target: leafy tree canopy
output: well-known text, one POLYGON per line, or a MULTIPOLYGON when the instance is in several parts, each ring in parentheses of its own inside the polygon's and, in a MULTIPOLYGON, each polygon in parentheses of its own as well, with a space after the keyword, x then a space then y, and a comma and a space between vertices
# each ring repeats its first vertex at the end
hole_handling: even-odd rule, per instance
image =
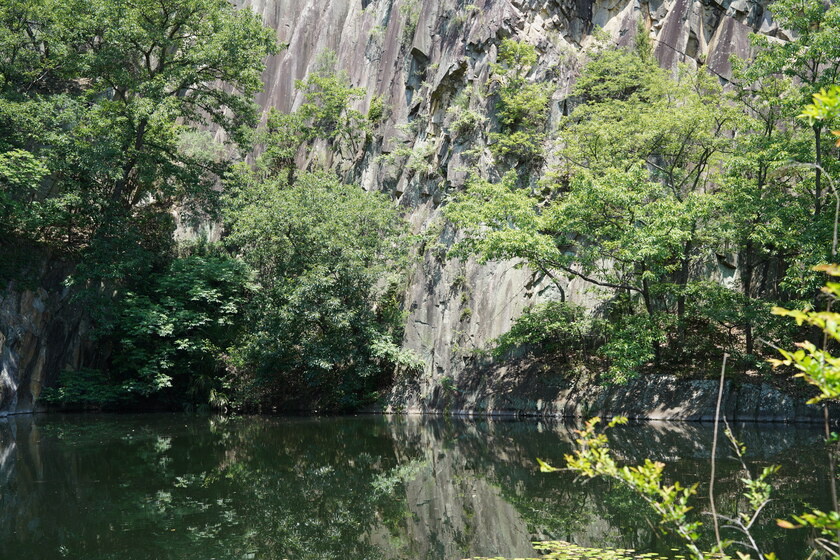
POLYGON ((4 200, 2 222, 6 231, 39 242, 48 242, 64 250, 80 250, 90 244, 104 224, 120 221, 130 228, 142 224, 150 213, 171 211, 177 205, 183 214, 212 212, 216 196, 211 187, 226 160, 224 149, 197 149, 192 130, 205 125, 217 125, 233 146, 244 146, 258 113, 252 96, 262 88, 261 76, 265 57, 278 49, 273 36, 249 10, 237 10, 225 0, 150 1, 118 2, 110 1, 11 0, 0 7, 0 151, 6 161, 15 161, 19 169, 0 184, 4 200), (14 205, 28 205, 31 211, 22 214, 13 211, 14 205), (31 170, 20 169, 24 161, 29 161, 31 170))
POLYGON ((393 203, 384 195, 364 191, 355 186, 342 184, 327 172, 303 173, 290 185, 283 178, 263 179, 248 168, 240 167, 227 180, 226 219, 230 233, 227 242, 255 270, 258 289, 250 306, 248 335, 233 356, 235 368, 243 375, 252 377, 248 400, 282 402, 291 396, 310 398, 313 406, 350 408, 374 397, 374 392, 382 382, 386 364, 412 364, 411 357, 402 353, 398 346, 402 323, 400 292, 408 242, 406 226, 393 203))

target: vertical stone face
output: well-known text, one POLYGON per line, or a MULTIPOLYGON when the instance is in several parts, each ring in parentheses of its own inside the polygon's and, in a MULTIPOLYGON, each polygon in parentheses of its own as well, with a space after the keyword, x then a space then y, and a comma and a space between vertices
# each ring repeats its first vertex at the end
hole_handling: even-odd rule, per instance
MULTIPOLYGON (((534 77, 553 82, 556 90, 552 102, 552 123, 568 112, 574 100, 567 97, 581 66, 582 50, 593 42, 593 30, 600 26, 619 44, 631 44, 640 18, 650 30, 658 58, 665 67, 706 62, 712 70, 725 78, 730 76, 729 55, 748 55, 748 32, 778 33, 764 8, 764 0, 707 2, 698 0, 378 0, 239 0, 239 4, 258 13, 288 48, 268 61, 265 91, 257 98, 262 107, 291 111, 303 102, 303 94, 294 85, 315 67, 322 52, 335 51, 339 68, 347 72, 353 85, 367 91, 358 108, 365 113, 374 97, 381 96, 388 110, 365 149, 330 160, 316 150, 312 160, 330 161, 343 178, 367 189, 388 192, 404 207, 415 231, 427 239, 405 298, 409 313, 405 344, 426 359, 426 371, 413 382, 398 383, 391 400, 397 405, 423 410, 441 393, 442 381, 474 384, 461 376, 476 361, 470 351, 487 347, 492 339, 504 333, 525 306, 558 297, 558 289, 514 262, 480 264, 445 259, 438 247, 451 246, 457 235, 444 225, 440 210, 449 195, 463 186, 467 167, 493 168, 484 135, 454 133, 449 108, 457 95, 472 92, 468 107, 486 117, 485 127, 496 126, 492 100, 481 93, 487 85, 497 46, 505 36, 535 44, 541 57, 534 77), (425 165, 407 166, 404 161, 389 162, 387 156, 399 148, 411 148, 425 165)), ((42 387, 53 382, 63 366, 80 364, 83 357, 79 317, 68 311, 59 287, 36 293, 7 287, 0 299, 0 412, 31 410, 42 387)), ((592 297, 573 282, 562 288, 569 300, 586 304, 592 297)))
MULTIPOLYGON (((474 386, 478 362, 473 350, 487 348, 493 339, 504 333, 526 306, 560 296, 558 289, 514 262, 480 263, 445 258, 432 245, 449 247, 458 235, 444 226, 440 210, 449 195, 463 186, 467 167, 492 168, 485 136, 454 134, 448 109, 456 95, 472 91, 469 107, 487 118, 485 127, 495 126, 493 101, 480 93, 487 86, 498 43, 507 36, 535 45, 542 56, 534 77, 554 82, 552 121, 569 110, 567 97, 582 64, 582 49, 592 43, 594 27, 601 27, 619 44, 632 45, 640 18, 650 30, 656 54, 663 67, 704 64, 724 79, 731 77, 730 55, 749 56, 748 33, 762 27, 773 32, 762 2, 706 3, 695 0, 477 0, 469 5, 453 0, 373 0, 366 2, 285 3, 254 0, 250 3, 290 46, 273 60, 267 73, 268 87, 260 103, 288 111, 303 101, 293 82, 308 74, 325 48, 336 51, 340 68, 347 71, 353 84, 368 91, 358 109, 365 111, 374 95, 382 96, 388 109, 373 141, 354 160, 334 163, 346 180, 392 194, 405 208, 414 229, 429 239, 413 274, 405 300, 409 315, 404 344, 425 359, 425 372, 416 378, 399 380, 390 398, 394 407, 418 410, 440 408, 446 385, 474 386), (413 150, 425 165, 405 166, 406 161, 389 163, 383 158, 400 148, 413 150)), ((560 287, 570 301, 588 304, 592 296, 575 283, 560 287)))
POLYGON ((0 358, 0 415, 19 412, 32 412, 29 404, 32 400, 29 388, 30 372, 38 367, 39 343, 40 335, 43 330, 42 315, 37 307, 43 307, 39 299, 39 306, 33 307, 36 295, 28 290, 20 292, 7 290, 0 302, 0 358))
POLYGON ((724 17, 713 35, 709 48, 708 65, 712 72, 726 78, 731 78, 732 70, 730 60, 731 56, 740 56, 750 51, 749 36, 753 29, 731 17, 724 17))
POLYGON ((70 270, 64 264, 44 263, 36 280, 30 279, 28 284, 40 286, 33 289, 10 282, 0 293, 0 415, 33 412, 37 407, 37 402, 43 388, 54 384, 62 370, 77 368, 84 365, 83 360, 86 356, 92 359, 98 353, 84 337, 85 323, 82 310, 72 304, 70 291, 61 284, 70 270))

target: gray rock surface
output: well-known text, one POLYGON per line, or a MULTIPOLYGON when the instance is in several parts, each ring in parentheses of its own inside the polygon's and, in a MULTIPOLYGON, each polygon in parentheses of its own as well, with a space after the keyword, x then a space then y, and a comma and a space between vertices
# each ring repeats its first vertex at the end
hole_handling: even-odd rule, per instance
MULTIPOLYGON (((570 374, 561 366, 552 366, 523 359, 512 365, 471 368, 455 381, 449 381, 427 393, 415 390, 410 379, 398 384, 394 392, 397 396, 385 408, 385 412, 414 413, 448 413, 467 416, 486 415, 504 415, 579 418, 624 416, 636 420, 674 420, 709 422, 714 421, 720 381, 712 379, 687 379, 674 375, 652 375, 642 376, 623 385, 601 386, 582 376, 570 374)), ((725 380, 720 414, 732 421, 791 422, 823 423, 823 406, 805 404, 805 397, 796 399, 766 381, 740 378, 725 380)), ((839 418, 840 406, 833 404, 828 408, 833 419, 839 418)))
POLYGON ((81 309, 71 303, 71 291, 61 284, 70 269, 64 265, 43 261, 34 281, 29 281, 26 286, 19 282, 10 282, 0 294, 0 415, 35 412, 42 389, 55 383, 60 372, 66 369, 74 369, 91 364, 90 359, 101 359, 105 354, 102 348, 96 348, 87 336, 88 324, 81 309))

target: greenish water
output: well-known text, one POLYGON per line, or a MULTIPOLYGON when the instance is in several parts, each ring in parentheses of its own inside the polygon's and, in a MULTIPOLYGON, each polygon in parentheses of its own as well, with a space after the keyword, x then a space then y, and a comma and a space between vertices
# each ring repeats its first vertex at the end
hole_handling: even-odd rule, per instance
MULTIPOLYGON (((603 481, 577 482, 571 473, 541 474, 534 468, 536 456, 560 466, 573 438, 572 427, 533 421, 465 421, 418 417, 279 418, 275 417, 218 418, 151 414, 147 415, 49 415, 0 419, 0 559, 76 558, 95 559, 455 559, 478 555, 531 555, 531 540, 562 539, 589 546, 609 546, 667 552, 674 543, 660 534, 642 502, 624 489, 603 481)), ((758 531, 759 540, 786 559, 806 558, 808 533, 776 529, 774 519, 809 505, 829 508, 827 460, 819 429, 810 427, 746 425, 737 430, 749 448, 751 469, 778 462, 783 470, 774 478, 777 490, 758 531)), ((612 436, 614 449, 630 462, 649 457, 668 463, 667 474, 688 483, 708 477, 711 427, 688 424, 653 424, 617 428, 612 436)), ((724 457, 718 462, 718 509, 730 513, 739 501, 738 462, 724 457)), ((708 506, 698 498, 697 511, 708 506)))

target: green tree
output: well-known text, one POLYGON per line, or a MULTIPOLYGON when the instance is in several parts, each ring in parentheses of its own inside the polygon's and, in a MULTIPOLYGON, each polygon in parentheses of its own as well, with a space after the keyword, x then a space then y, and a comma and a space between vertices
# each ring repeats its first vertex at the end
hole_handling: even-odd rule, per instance
POLYGON ((655 61, 638 50, 606 48, 595 53, 583 72, 574 93, 585 101, 575 109, 559 130, 562 163, 546 177, 538 188, 521 188, 511 173, 496 185, 475 177, 444 211, 469 237, 460 247, 488 259, 524 259, 530 266, 555 281, 562 293, 564 277, 577 277, 603 295, 609 320, 602 353, 612 363, 609 378, 619 381, 635 374, 645 363, 662 359, 660 348, 667 342, 675 349, 682 348, 688 319, 687 300, 692 287, 690 271, 708 259, 714 236, 708 227, 719 207, 713 187, 720 159, 730 142, 726 135, 734 116, 730 107, 719 105, 720 88, 707 74, 684 71, 674 80, 657 67, 655 61))
POLYGON ((193 381, 191 367, 206 367, 212 372, 242 288, 244 268, 229 259, 194 256, 175 260, 174 233, 177 223, 215 216, 219 199, 215 186, 237 151, 247 148, 259 112, 253 96, 261 90, 265 56, 278 51, 274 36, 250 10, 239 10, 225 0, 134 1, 98 0, 11 0, 0 7, 0 249, 6 255, 18 252, 19 258, 3 265, 3 276, 19 275, 26 266, 37 271, 44 261, 61 260, 73 267, 72 284, 76 303, 83 303, 102 348, 112 347, 110 368, 64 374, 62 389, 77 388, 56 398, 62 401, 106 401, 133 395, 147 396, 169 387, 182 396, 193 381), (106 384, 109 389, 87 397, 82 389, 106 384))
MULTIPOLYGON (((607 436, 594 430, 600 419, 596 418, 587 422, 585 429, 580 431, 575 453, 566 457, 569 468, 589 478, 604 476, 620 481, 644 498, 661 517, 662 523, 671 527, 682 539, 691 556, 699 560, 710 557, 697 546, 699 523, 688 520, 688 500, 696 491, 697 484, 686 489, 678 484, 664 485, 662 476, 664 465, 647 460, 639 466, 619 466, 610 450, 607 436)), ((822 348, 810 341, 799 342, 797 350, 778 349, 783 359, 770 359, 772 365, 793 367, 799 377, 819 391, 808 403, 813 404, 840 398, 840 360, 827 349, 829 342, 840 343, 840 313, 831 311, 831 306, 840 296, 840 283, 828 281, 821 292, 830 299, 826 312, 809 309, 791 310, 780 307, 772 308, 775 315, 793 318, 797 324, 815 327, 824 334, 822 348)), ((766 467, 756 476, 752 475, 743 461, 744 446, 736 440, 727 427, 726 433, 745 472, 743 492, 747 505, 730 518, 718 515, 714 509, 714 496, 710 496, 713 515, 720 517, 742 532, 751 549, 760 557, 777 558, 773 553, 763 554, 751 533, 751 528, 770 499, 771 486, 766 479, 779 470, 777 466, 766 467)), ((836 476, 834 456, 837 435, 829 432, 827 408, 825 430, 829 447, 829 475, 835 510, 826 512, 816 510, 793 516, 794 522, 778 520, 778 525, 787 529, 809 527, 821 535, 813 540, 815 551, 826 553, 833 558, 840 557, 840 524, 834 480, 836 476)), ((827 125, 840 111, 840 88, 833 86, 812 95, 813 102, 805 107, 801 117, 827 125)), ((825 272, 834 277, 840 277, 840 265, 822 265, 815 268, 815 272, 825 272)), ((721 553, 731 542, 721 541, 716 524, 717 552, 721 553)), ((558 470, 538 459, 542 472, 552 472, 558 470)), ((831 256, 837 256, 837 224, 835 220, 835 235, 831 256)), ((609 426, 625 422, 625 418, 616 418, 609 426)), ((835 209, 840 213, 840 195, 835 209)), ((749 557, 739 551, 739 558, 749 557)))
POLYGON ((305 102, 295 112, 283 113, 273 108, 269 110, 266 124, 257 135, 258 143, 266 149, 259 159, 258 166, 265 176, 286 173, 288 183, 294 182, 298 156, 305 156, 316 140, 326 141, 330 151, 354 160, 368 138, 373 122, 381 116, 384 109, 381 99, 374 97, 367 117, 352 106, 366 95, 364 89, 351 87, 347 73, 336 69, 336 54, 331 51, 326 51, 320 55, 313 72, 304 79, 296 82, 295 86, 304 93, 305 102))
POLYGON ((251 274, 245 264, 208 247, 198 247, 190 255, 174 259, 166 270, 155 274, 113 303, 112 323, 101 329, 100 343, 112 342, 112 359, 107 371, 64 372, 60 388, 47 393, 48 400, 65 406, 86 405, 111 407, 151 399, 171 405, 185 404, 224 406, 227 402, 222 356, 236 340, 242 325, 240 318, 251 274))
POLYGON ((117 342, 111 373, 124 391, 144 396, 151 395, 165 388, 174 387, 170 400, 183 399, 192 403, 222 405, 225 399, 221 382, 224 366, 221 357, 236 340, 242 325, 240 318, 250 276, 244 263, 226 256, 198 254, 176 259, 165 272, 155 277, 151 285, 141 293, 130 292, 121 300, 113 336, 117 342))
POLYGON ((371 400, 389 375, 389 367, 412 364, 412 358, 399 349, 402 324, 400 293, 406 259, 407 229, 395 206, 385 195, 366 192, 355 186, 341 184, 330 173, 301 173, 293 184, 286 183, 285 178, 266 178, 248 168, 241 167, 227 179, 226 206, 227 243, 255 270, 257 290, 248 307, 248 333, 233 354, 233 366, 246 390, 244 398, 252 402, 348 409, 371 400))
MULTIPOLYGON (((827 250, 833 216, 823 211, 829 194, 824 173, 836 173, 837 160, 828 156, 831 150, 823 121, 808 122, 795 118, 813 94, 837 81, 840 55, 840 6, 835 2, 778 0, 768 7, 787 36, 783 41, 756 34, 752 39, 758 53, 749 61, 733 60, 737 97, 745 113, 727 181, 731 198, 726 204, 727 213, 732 217, 733 242, 728 245, 737 250, 741 289, 746 299, 811 299, 822 282, 812 268, 828 258, 827 250)), ((747 324, 746 332, 750 336, 752 328, 747 324)))
MULTIPOLYGON (((756 80, 767 80, 769 76, 783 76, 793 81, 797 85, 795 95, 789 100, 774 100, 774 105, 788 108, 791 117, 821 89, 836 83, 840 77, 840 6, 836 1, 808 0, 776 0, 770 7, 775 21, 790 34, 791 40, 775 41, 765 36, 755 34, 753 41, 760 49, 754 61, 749 64, 743 73, 742 80, 746 88, 752 89, 756 80)), ((824 152, 825 148, 824 123, 818 121, 809 124, 813 135, 812 149, 814 168, 812 191, 815 216, 819 216, 824 205, 825 187, 823 180, 824 152)))
POLYGON ((183 137, 198 126, 213 125, 226 133, 227 141, 235 146, 246 146, 249 128, 256 123, 257 109, 252 96, 262 88, 261 76, 265 57, 277 49, 272 33, 249 10, 237 10, 225 0, 143 1, 127 3, 104 0, 87 1, 11 0, 0 11, 0 153, 26 153, 48 173, 32 177, 24 187, 19 180, 4 183, 5 200, 37 203, 29 222, 5 221, 6 233, 49 244, 63 251, 82 252, 97 244, 110 245, 116 232, 142 227, 151 214, 169 213, 177 207, 183 216, 212 212, 217 195, 211 186, 227 160, 184 148, 183 137))
POLYGON ((330 142, 333 150, 353 159, 366 140, 370 130, 370 120, 359 111, 353 108, 353 104, 365 96, 365 89, 352 87, 347 72, 336 70, 337 62, 335 52, 326 51, 319 56, 315 70, 304 79, 296 82, 296 88, 304 92, 306 101, 297 112, 306 124, 306 140, 324 139, 330 142))
POLYGON ((532 82, 528 78, 537 62, 537 53, 534 46, 506 38, 501 43, 498 50, 497 62, 492 65, 492 79, 498 86, 498 102, 496 106, 501 132, 490 134, 491 148, 497 157, 511 156, 520 161, 540 162, 543 155, 543 143, 546 138, 545 129, 548 116, 551 87, 549 83, 532 82))

